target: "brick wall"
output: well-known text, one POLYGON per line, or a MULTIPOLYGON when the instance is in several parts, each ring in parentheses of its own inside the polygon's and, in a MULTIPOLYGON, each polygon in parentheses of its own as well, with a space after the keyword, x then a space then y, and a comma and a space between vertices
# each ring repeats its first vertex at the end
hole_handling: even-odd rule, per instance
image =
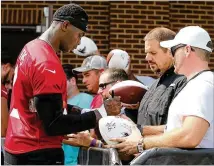
MULTIPOLYGON (((80 1, 75 1, 75 3, 79 4, 86 10, 90 17, 89 26, 90 31, 86 35, 93 39, 97 44, 102 55, 106 56, 109 50, 116 48, 124 49, 130 54, 132 61, 132 70, 137 74, 155 76, 150 70, 145 60, 144 46, 143 37, 153 28, 160 26, 167 27, 177 32, 181 28, 188 25, 200 25, 208 31, 214 43, 214 1, 135 1, 86 1, 88 2, 80 1)), ((1 20, 3 25, 16 24, 38 25, 45 20, 42 18, 43 14, 43 7, 53 3, 54 11, 59 7, 72 1, 2 1, 1 20)), ((62 63, 70 63, 75 66, 79 66, 84 58, 71 54, 62 54, 62 63)), ((214 55, 213 53, 210 63, 210 67, 214 70, 214 55)))
MULTIPOLYGON (((169 28, 172 29, 177 32, 179 29, 185 26, 194 25, 198 25, 202 27, 207 30, 211 37, 214 44, 214 1, 183 1, 179 2, 173 1, 174 2, 170 2, 170 24, 169 28)), ((213 53, 210 59, 210 66, 213 70, 214 68, 214 53, 213 53)))

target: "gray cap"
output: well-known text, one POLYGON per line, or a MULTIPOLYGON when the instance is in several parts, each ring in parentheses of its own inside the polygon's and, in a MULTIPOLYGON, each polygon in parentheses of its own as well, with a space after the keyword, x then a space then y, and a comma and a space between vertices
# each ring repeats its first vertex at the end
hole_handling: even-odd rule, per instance
POLYGON ((78 72, 80 73, 89 71, 95 69, 106 69, 107 67, 107 63, 105 58, 101 56, 97 55, 93 55, 95 56, 90 56, 84 59, 83 63, 82 63, 81 67, 80 67, 73 69, 74 72, 78 72))

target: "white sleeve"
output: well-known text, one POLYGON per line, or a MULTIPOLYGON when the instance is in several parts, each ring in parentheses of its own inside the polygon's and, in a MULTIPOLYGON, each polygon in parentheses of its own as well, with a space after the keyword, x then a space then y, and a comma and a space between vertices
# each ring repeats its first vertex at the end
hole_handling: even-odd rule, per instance
POLYGON ((187 87, 189 88, 187 93, 188 97, 187 100, 184 101, 184 105, 185 104, 183 108, 185 108, 186 109, 182 110, 182 115, 185 116, 191 115, 200 117, 204 119, 210 123, 213 121, 213 117, 214 107, 213 103, 214 99, 214 90, 213 85, 211 85, 205 82, 201 82, 203 83, 203 86, 201 86, 200 82, 196 82, 199 84, 195 84, 187 87))

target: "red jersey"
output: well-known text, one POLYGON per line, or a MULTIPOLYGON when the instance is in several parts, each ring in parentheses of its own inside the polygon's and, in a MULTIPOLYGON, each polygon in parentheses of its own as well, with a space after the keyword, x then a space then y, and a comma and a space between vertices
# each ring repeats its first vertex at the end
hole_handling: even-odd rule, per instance
POLYGON ((44 41, 39 39, 35 39, 25 45, 18 58, 16 64, 14 77, 13 84, 13 88, 11 101, 10 114, 8 125, 7 133, 5 143, 5 150, 13 154, 19 154, 41 149, 52 148, 61 148, 62 136, 48 136, 45 132, 41 121, 34 106, 33 99, 34 95, 53 93, 61 93, 63 97, 63 101, 67 101, 66 98, 66 77, 61 64, 60 60, 54 51, 51 46, 44 41))
POLYGON ((1 85, 1 97, 3 97, 7 99, 8 99, 8 93, 6 88, 2 83, 1 85))

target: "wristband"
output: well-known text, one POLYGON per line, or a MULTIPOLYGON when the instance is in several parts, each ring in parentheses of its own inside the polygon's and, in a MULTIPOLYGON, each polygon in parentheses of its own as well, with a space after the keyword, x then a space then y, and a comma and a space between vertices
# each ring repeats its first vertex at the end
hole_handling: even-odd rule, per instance
POLYGON ((91 147, 95 147, 96 145, 96 139, 95 138, 91 141, 90 146, 91 147))
POLYGON ((98 146, 100 149, 102 146, 102 142, 100 140, 98 146))

